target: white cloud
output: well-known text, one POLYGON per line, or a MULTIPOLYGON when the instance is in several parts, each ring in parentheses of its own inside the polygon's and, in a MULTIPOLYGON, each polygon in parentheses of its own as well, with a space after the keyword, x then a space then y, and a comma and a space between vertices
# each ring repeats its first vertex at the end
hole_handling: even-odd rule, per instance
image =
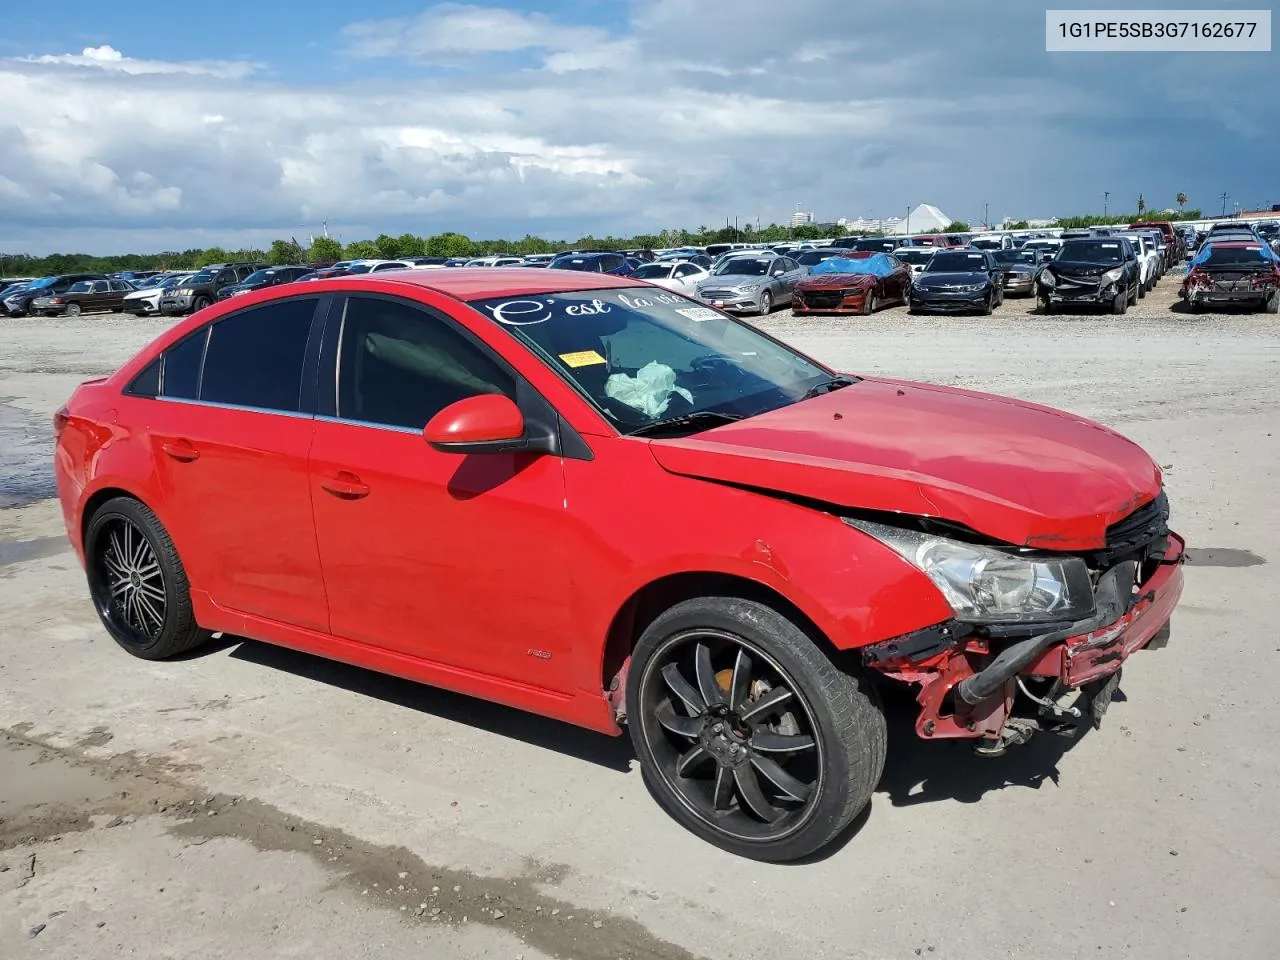
POLYGON ((158 74, 181 74, 200 75, 230 79, 239 79, 245 77, 259 69, 259 65, 244 61, 208 61, 174 62, 134 59, 126 56, 109 45, 84 48, 80 54, 41 55, 23 58, 26 62, 78 66, 135 75, 158 74))
MULTIPOLYGON (((799 199, 822 218, 891 215, 920 202, 933 202, 954 218, 973 219, 990 200, 992 210, 1034 217, 1089 208, 1101 182, 1116 196, 1143 193, 1154 206, 1186 188, 1198 204, 1199 176, 1216 183, 1228 168, 1245 180, 1274 153, 1275 110, 1261 92, 1243 97, 1229 114, 1206 98, 1189 96, 1173 62, 1129 72, 1119 95, 1109 73, 1046 58, 1041 49, 976 55, 970 14, 943 3, 904 24, 899 10, 851 15, 846 4, 803 0, 735 0, 732 9, 693 0, 645 0, 624 30, 569 24, 538 14, 444 3, 413 19, 354 23, 341 38, 356 53, 343 75, 357 75, 376 57, 378 74, 394 73, 396 59, 449 66, 447 71, 404 68, 398 77, 315 84, 279 81, 241 61, 166 62, 136 59, 113 47, 0 61, 0 249, 146 250, 218 243, 231 248, 317 228, 323 218, 347 240, 375 234, 458 229, 480 237, 539 232, 564 238, 788 216, 799 199), (1179 121, 1190 108, 1204 137, 1185 143, 1179 121)), ((1243 92, 1267 87, 1250 83, 1226 60, 1214 67, 1217 86, 1243 92)), ((1004 6, 1001 22, 1035 24, 1021 6, 1004 6)))

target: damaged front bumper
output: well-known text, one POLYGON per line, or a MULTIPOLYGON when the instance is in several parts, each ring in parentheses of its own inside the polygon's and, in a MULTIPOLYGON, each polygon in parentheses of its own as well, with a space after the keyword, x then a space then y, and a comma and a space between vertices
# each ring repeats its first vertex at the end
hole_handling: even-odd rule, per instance
POLYGON ((1116 585, 1109 600, 1100 588, 1098 613, 1093 622, 1058 626, 1055 630, 1012 642, 1003 641, 982 630, 957 624, 945 624, 863 648, 864 663, 891 678, 920 685, 916 734, 927 739, 952 738, 999 739, 1010 716, 1022 678, 1045 678, 1062 690, 1101 690, 1131 654, 1148 647, 1163 631, 1182 592, 1185 542, 1170 532, 1167 549, 1146 580, 1131 588, 1133 569, 1122 593, 1119 569, 1111 576, 1116 585))

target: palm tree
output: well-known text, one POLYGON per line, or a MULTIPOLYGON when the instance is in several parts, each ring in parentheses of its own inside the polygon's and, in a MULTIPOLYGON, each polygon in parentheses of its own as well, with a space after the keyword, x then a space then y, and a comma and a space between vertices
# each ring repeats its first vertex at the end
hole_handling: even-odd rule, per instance
POLYGON ((1188 199, 1186 192, 1178 192, 1176 196, 1176 201, 1178 205, 1181 213, 1188 199))

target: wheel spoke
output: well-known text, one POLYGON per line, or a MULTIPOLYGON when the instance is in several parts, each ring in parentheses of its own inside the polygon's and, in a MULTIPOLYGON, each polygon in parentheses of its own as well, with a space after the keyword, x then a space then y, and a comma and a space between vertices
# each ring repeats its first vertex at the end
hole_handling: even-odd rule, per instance
POLYGON ((738 709, 745 703, 749 695, 750 677, 752 666, 751 660, 745 648, 739 646, 734 664, 729 697, 729 704, 731 708, 738 709))
POLYGON ((759 752, 771 753, 778 752, 792 752, 810 749, 815 745, 812 737, 805 735, 788 735, 762 729, 754 732, 750 739, 750 744, 753 749, 759 752))
POLYGON ((154 622, 157 629, 163 625, 163 617, 159 611, 153 606, 148 598, 140 592, 137 592, 137 600, 140 611, 144 612, 147 618, 154 622))
POLYGON ((731 768, 722 766, 717 768, 714 785, 713 798, 713 808, 719 811, 728 810, 732 804, 734 778, 731 768))
POLYGON ((144 563, 150 559, 151 550, 149 545, 145 539, 139 531, 135 531, 138 542, 132 561, 135 570, 141 567, 144 563))
POLYGON ((753 756, 750 763, 783 794, 799 802, 803 802, 808 798, 811 788, 787 772, 775 761, 770 757, 753 756))
POLYGON ((726 698, 724 692, 717 682, 709 648, 705 643, 698 643, 695 650, 695 670, 699 690, 708 706, 724 703, 726 698))
POLYGON ((676 764, 676 773, 680 776, 687 776, 689 771, 695 768, 702 763, 712 758, 703 745, 698 744, 680 757, 676 764))
POLYGON ((145 581, 159 577, 161 572, 158 563, 152 560, 135 570, 145 581))
POLYGON ((675 663, 668 663, 662 670, 662 675, 669 688, 685 705, 692 716, 698 716, 704 712, 706 705, 695 688, 683 677, 675 663))
POLYGON ((131 585, 129 581, 124 579, 120 579, 111 585, 111 594, 113 597, 118 596, 129 590, 131 585))
POLYGON ((741 717, 745 721, 766 717, 775 713, 793 698, 791 691, 784 687, 775 687, 747 705, 741 712, 741 717))
POLYGON ((143 596, 164 604, 166 597, 163 589, 145 581, 140 584, 139 589, 143 596))
POLYGON ((700 718, 688 717, 678 714, 669 701, 664 700, 658 706, 655 711, 656 718, 662 727, 678 735, 693 738, 697 737, 703 726, 703 722, 700 718))
POLYGON ((742 802, 759 818, 768 822, 774 822, 786 812, 769 803, 760 786, 756 774, 749 765, 743 764, 734 768, 733 776, 742 802))
POLYGON ((124 556, 125 558, 124 548, 118 535, 117 531, 113 530, 109 536, 110 545, 107 555, 121 571, 126 570, 124 556))
POLYGON ((123 551, 120 555, 123 563, 130 568, 133 566, 133 550, 132 527, 126 523, 122 528, 123 551))

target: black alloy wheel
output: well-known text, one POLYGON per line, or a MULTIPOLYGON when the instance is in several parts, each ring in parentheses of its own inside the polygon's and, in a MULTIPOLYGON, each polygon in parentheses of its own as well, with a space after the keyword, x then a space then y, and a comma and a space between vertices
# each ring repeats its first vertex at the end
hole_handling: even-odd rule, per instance
POLYGON ((637 644, 628 683, 628 723, 647 782, 659 803, 682 824, 709 841, 744 856, 779 862, 805 856, 829 842, 866 805, 884 764, 884 715, 856 679, 839 671, 794 624, 768 606, 732 598, 700 598, 677 605, 657 619, 637 644))
POLYGON ((93 605, 109 635, 127 651, 141 658, 155 660, 173 656, 197 647, 209 635, 197 625, 190 601, 188 580, 170 537, 151 510, 133 498, 118 497, 102 505, 88 521, 85 534, 86 573, 93 605))

